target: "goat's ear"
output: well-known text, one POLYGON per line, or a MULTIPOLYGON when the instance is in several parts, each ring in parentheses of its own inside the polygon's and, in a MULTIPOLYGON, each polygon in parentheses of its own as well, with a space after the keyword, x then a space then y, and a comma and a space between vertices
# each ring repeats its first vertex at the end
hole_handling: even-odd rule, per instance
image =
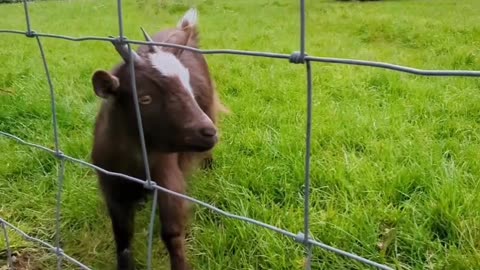
MULTIPOLYGON (((185 29, 173 32, 167 39, 165 42, 167 43, 171 43, 186 46, 190 43, 190 39, 192 38, 192 30, 188 27, 185 28, 185 29)), ((180 48, 168 47, 163 47, 162 49, 166 51, 168 51, 175 55, 177 58, 181 55, 184 50, 185 49, 180 48)))
POLYGON ((115 76, 106 71, 102 70, 98 70, 93 74, 92 78, 92 82, 94 90, 96 95, 102 98, 107 98, 111 95, 115 93, 116 89, 118 88, 120 84, 118 78, 115 76))

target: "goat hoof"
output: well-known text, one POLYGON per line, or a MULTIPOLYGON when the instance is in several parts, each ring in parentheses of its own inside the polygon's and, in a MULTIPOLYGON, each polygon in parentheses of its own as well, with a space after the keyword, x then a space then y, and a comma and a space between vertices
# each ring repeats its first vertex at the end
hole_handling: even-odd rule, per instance
POLYGON ((132 254, 130 250, 129 249, 125 249, 124 251, 119 254, 117 261, 117 270, 135 270, 135 268, 132 254))
POLYGON ((172 268, 172 270, 193 270, 193 268, 189 265, 185 265, 184 267, 178 268, 172 268))

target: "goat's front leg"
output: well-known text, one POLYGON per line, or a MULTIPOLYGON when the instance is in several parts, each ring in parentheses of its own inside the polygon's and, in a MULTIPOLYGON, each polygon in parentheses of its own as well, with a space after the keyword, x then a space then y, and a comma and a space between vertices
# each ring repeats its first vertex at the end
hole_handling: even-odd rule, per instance
MULTIPOLYGON (((187 201, 174 195, 169 194, 158 190, 158 203, 160 215, 161 229, 161 237, 168 251, 172 270, 187 270, 191 269, 186 259, 185 232, 188 210, 187 201)), ((155 168, 155 179, 160 186, 170 190, 181 194, 185 194, 185 182, 183 173, 178 166, 177 155, 169 155, 161 158, 163 162, 156 163, 163 166, 155 168)))
POLYGON ((141 196, 143 191, 142 186, 139 185, 120 178, 116 178, 104 175, 100 175, 100 185, 105 201, 110 219, 114 237, 116 249, 117 270, 135 270, 134 259, 132 252, 132 243, 134 228, 135 204, 141 196))
POLYGON ((111 221, 116 247, 117 270, 134 270, 135 268, 131 247, 131 243, 133 236, 134 211, 135 211, 133 202, 120 202, 110 198, 107 201, 107 206, 111 221))

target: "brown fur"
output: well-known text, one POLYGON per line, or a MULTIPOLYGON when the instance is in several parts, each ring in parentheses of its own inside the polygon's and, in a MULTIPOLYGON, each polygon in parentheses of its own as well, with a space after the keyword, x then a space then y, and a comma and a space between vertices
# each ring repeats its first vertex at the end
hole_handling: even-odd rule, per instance
MULTIPOLYGON (((176 192, 185 193, 186 184, 185 177, 202 160, 205 168, 212 164, 212 150, 217 141, 215 135, 219 112, 229 112, 221 103, 210 75, 207 63, 203 55, 185 50, 163 48, 178 57, 190 73, 190 82, 194 92, 195 100, 201 110, 195 109, 193 100, 182 87, 178 79, 162 76, 144 61, 135 64, 135 74, 139 99, 152 102, 148 105, 140 104, 151 177, 158 185, 176 192)), ((146 178, 143 163, 133 101, 128 63, 122 63, 110 72, 98 71, 91 77, 96 94, 104 99, 96 119, 92 155, 93 164, 108 170, 121 173, 142 179, 146 178)), ((149 193, 142 185, 117 177, 107 175, 98 171, 99 182, 112 224, 117 254, 117 269, 134 270, 134 259, 131 249, 135 211, 135 205, 149 193)), ((160 213, 162 239, 169 253, 172 270, 181 270, 190 269, 185 255, 185 227, 187 220, 187 201, 166 193, 158 191, 158 206, 160 213)), ((198 29, 184 24, 182 29, 168 29, 153 36, 154 41, 198 47, 198 29)), ((143 59, 154 50, 148 46, 142 45, 137 50, 138 55, 143 59)))

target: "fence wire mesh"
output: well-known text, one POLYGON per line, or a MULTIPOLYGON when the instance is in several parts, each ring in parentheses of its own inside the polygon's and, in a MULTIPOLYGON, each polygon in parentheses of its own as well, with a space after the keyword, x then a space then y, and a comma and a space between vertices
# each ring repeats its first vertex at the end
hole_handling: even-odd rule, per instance
POLYGON ((47 248, 57 255, 57 269, 62 269, 62 260, 66 260, 76 265, 82 269, 90 270, 90 268, 64 252, 60 246, 60 238, 61 202, 66 161, 76 163, 94 170, 98 170, 108 175, 120 177, 137 183, 144 184, 145 188, 154 189, 148 236, 147 270, 152 268, 153 227, 156 210, 156 203, 158 191, 173 195, 202 206, 227 217, 256 225, 283 235, 305 246, 306 262, 305 266, 307 270, 311 269, 312 249, 315 246, 334 253, 379 269, 393 269, 390 267, 325 244, 313 239, 309 236, 310 224, 309 204, 310 198, 310 163, 311 151, 313 83, 311 67, 311 62, 318 62, 373 67, 424 76, 455 76, 480 77, 480 71, 456 70, 425 70, 385 63, 350 59, 318 57, 306 55, 306 7, 305 0, 299 0, 300 24, 300 34, 299 51, 290 55, 277 53, 222 49, 208 50, 167 43, 130 40, 124 35, 124 30, 122 0, 117 0, 117 9, 119 37, 99 37, 95 36, 75 37, 45 33, 36 33, 31 27, 28 3, 23 0, 26 25, 26 31, 6 29, 0 29, 1 34, 17 34, 36 39, 44 68, 50 92, 54 143, 54 150, 47 147, 26 141, 12 134, 0 131, 0 135, 21 144, 47 152, 55 156, 59 161, 58 186, 55 216, 56 223, 55 234, 55 246, 40 239, 30 236, 0 216, 0 224, 6 244, 7 258, 7 266, 13 270, 12 253, 9 237, 8 229, 12 230, 22 236, 25 240, 33 242, 47 248), (55 92, 42 43, 42 38, 60 39, 77 42, 89 41, 118 42, 127 45, 131 59, 133 59, 131 44, 146 44, 180 48, 202 54, 223 54, 283 59, 295 64, 304 64, 306 68, 307 109, 304 174, 304 232, 295 233, 243 216, 236 215, 225 211, 189 196, 172 191, 157 185, 151 178, 147 156, 147 151, 144 140, 142 123, 136 95, 135 71, 133 65, 133 61, 130 61, 130 69, 136 114, 146 174, 146 179, 140 179, 119 173, 106 170, 90 163, 61 153, 58 132, 55 97, 55 92))

